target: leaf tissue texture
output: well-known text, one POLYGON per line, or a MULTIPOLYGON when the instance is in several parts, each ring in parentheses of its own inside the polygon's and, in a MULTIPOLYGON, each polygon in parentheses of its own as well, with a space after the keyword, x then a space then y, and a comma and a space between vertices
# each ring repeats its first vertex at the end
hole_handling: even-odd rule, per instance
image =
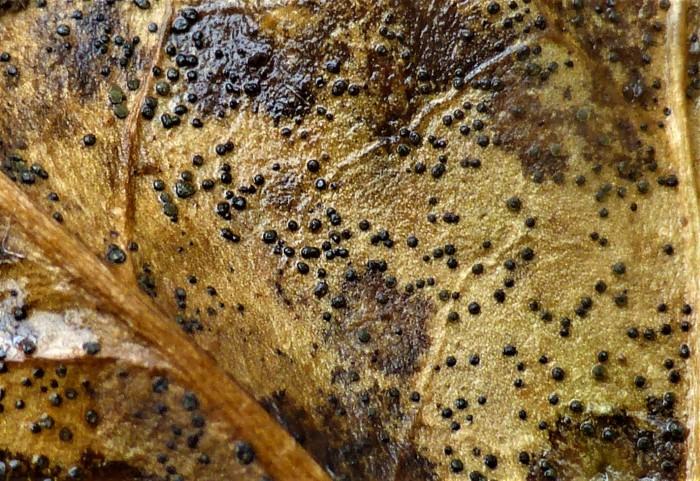
POLYGON ((697 323, 699 285, 700 5, 694 0, 0 0, 0 480, 278 481, 619 480, 698 480, 700 398, 697 323))

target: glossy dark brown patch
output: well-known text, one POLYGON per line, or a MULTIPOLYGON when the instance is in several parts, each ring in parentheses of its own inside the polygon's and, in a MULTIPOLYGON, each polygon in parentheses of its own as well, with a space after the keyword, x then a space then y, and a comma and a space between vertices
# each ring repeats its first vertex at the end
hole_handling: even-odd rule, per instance
POLYGON ((387 375, 410 375, 419 370, 423 356, 430 344, 431 340, 426 329, 426 322, 434 312, 434 307, 431 301, 417 293, 407 294, 394 287, 387 287, 387 281, 384 275, 371 271, 354 281, 345 281, 342 289, 348 300, 348 309, 334 319, 334 323, 327 335, 328 340, 336 346, 342 358, 352 362, 360 363, 369 361, 369 366, 387 375), (359 340, 365 331, 371 338, 366 343, 359 340))
POLYGON ((549 479, 545 474, 548 469, 554 470, 557 479, 570 479, 583 476, 591 479, 607 473, 627 473, 639 479, 653 479, 661 481, 677 481, 685 465, 685 451, 684 436, 670 428, 675 423, 682 426, 673 416, 672 410, 661 407, 661 403, 650 398, 647 419, 641 419, 628 415, 623 411, 609 415, 588 415, 575 422, 569 417, 560 418, 549 434, 552 449, 534 459, 526 479, 530 481, 543 481, 549 479), (581 422, 589 422, 594 428, 593 434, 584 434, 581 422), (612 440, 602 440, 602 434, 606 429, 614 432, 612 440))
POLYGON ((260 401, 266 410, 299 442, 334 479, 341 480, 365 479, 415 481, 431 481, 437 479, 434 469, 435 465, 415 451, 414 447, 408 443, 389 437, 388 423, 390 416, 397 416, 398 401, 389 399, 385 393, 380 394, 375 391, 371 393, 365 393, 370 404, 376 407, 376 415, 368 416, 366 406, 362 406, 358 400, 345 402, 333 396, 328 404, 317 408, 311 415, 298 405, 282 391, 260 401))
POLYGON ((314 84, 315 76, 322 73, 326 57, 347 55, 341 42, 329 39, 334 25, 319 14, 316 5, 306 3, 299 6, 304 11, 308 9, 309 25, 291 34, 289 38, 272 38, 260 27, 258 17, 244 7, 233 5, 203 7, 197 11, 199 19, 185 32, 173 31, 170 41, 180 55, 194 55, 198 57, 197 64, 187 66, 187 70, 197 73, 196 79, 188 81, 188 92, 196 94, 198 99, 197 108, 205 115, 226 112, 237 107, 238 103, 247 98, 253 110, 268 113, 276 120, 286 117, 306 115, 315 103, 314 84))
POLYGON ((505 50, 519 36, 516 29, 509 30, 501 28, 498 24, 500 17, 488 17, 481 5, 468 6, 465 2, 456 2, 448 0, 429 2, 416 2, 409 0, 398 0, 394 2, 396 17, 401 19, 407 38, 407 44, 411 52, 411 62, 408 66, 412 75, 418 76, 421 70, 424 77, 436 87, 443 88, 451 84, 454 78, 458 77, 457 71, 462 70, 465 75, 505 50))

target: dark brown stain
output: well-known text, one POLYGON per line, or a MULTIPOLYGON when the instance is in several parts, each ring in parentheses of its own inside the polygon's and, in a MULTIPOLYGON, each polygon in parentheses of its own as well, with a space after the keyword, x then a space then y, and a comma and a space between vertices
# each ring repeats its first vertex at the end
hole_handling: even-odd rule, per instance
POLYGON ((284 270, 280 268, 277 272, 277 278, 274 284, 274 290, 277 297, 288 307, 292 307, 293 305, 292 301, 289 298, 283 285, 284 270))
MULTIPOLYGON (((48 477, 64 478, 67 470, 52 464, 51 459, 38 453, 29 458, 6 450, 0 450, 0 462, 4 463, 5 476, 2 478, 11 481, 43 481, 48 477)), ((78 467, 82 470, 82 478, 75 479, 98 479, 106 481, 119 481, 123 480, 142 481, 160 481, 165 479, 154 474, 147 473, 125 462, 107 461, 100 455, 91 451, 82 454, 78 467)))
POLYGON ((172 32, 169 41, 180 54, 198 56, 197 64, 186 68, 197 72, 197 79, 188 83, 188 91, 197 95, 199 111, 205 115, 227 112, 245 101, 257 112, 267 112, 277 121, 285 117, 300 117, 312 112, 319 89, 331 89, 335 81, 341 79, 360 88, 359 96, 345 100, 365 107, 357 113, 376 135, 382 137, 395 135, 399 127, 407 125, 430 94, 450 88, 458 71, 465 76, 503 50, 518 38, 516 31, 500 28, 477 6, 459 6, 451 1, 414 2, 409 0, 386 0, 365 11, 351 8, 341 2, 300 2, 294 7, 308 11, 308 25, 282 38, 260 24, 260 15, 241 6, 217 4, 197 8, 199 19, 185 32, 172 32), (348 31, 351 23, 362 21, 369 35, 365 44, 367 62, 355 71, 346 69, 346 61, 352 56, 362 58, 360 54, 351 51, 347 44, 332 33, 348 31), (392 34, 383 38, 375 33, 384 25, 392 34), (328 72, 327 64, 334 61, 338 66, 338 72, 328 72), (387 51, 380 54, 379 47, 384 47, 387 51))
MULTIPOLYGON (((583 8, 575 9, 570 3, 552 2, 553 15, 550 15, 553 31, 562 34, 581 47, 584 54, 596 62, 591 65, 593 68, 610 64, 607 54, 609 48, 619 56, 617 62, 627 69, 641 68, 644 64, 642 57, 643 50, 637 45, 631 45, 623 42, 626 32, 641 30, 642 34, 648 34, 660 42, 659 31, 654 28, 654 21, 664 21, 658 15, 658 2, 651 2, 644 0, 630 0, 623 2, 615 2, 613 7, 603 8, 602 13, 596 13, 595 8, 601 6, 594 2, 584 2, 583 8)), ((641 44, 642 38, 634 38, 641 44)))
MULTIPOLYGON (((144 58, 141 53, 141 44, 134 46, 131 55, 127 58, 123 47, 117 46, 112 39, 119 34, 129 42, 132 37, 130 30, 122 22, 119 4, 108 0, 99 0, 81 5, 82 19, 65 18, 51 2, 44 8, 36 8, 29 19, 21 20, 27 24, 29 45, 36 53, 25 62, 17 65, 20 77, 25 82, 30 82, 35 94, 24 99, 23 107, 16 112, 11 93, 16 82, 7 82, 7 101, 0 102, 0 155, 6 156, 27 148, 27 132, 39 131, 43 138, 62 138, 75 135, 74 129, 82 122, 74 116, 76 103, 93 100, 101 84, 114 81, 115 76, 126 71, 130 77, 138 78, 137 70, 143 68, 144 58), (71 30, 69 36, 61 37, 55 32, 58 24, 70 25, 71 30), (110 31, 109 42, 104 43, 105 53, 100 52, 101 36, 105 36, 104 29, 110 31), (111 74, 106 77, 100 74, 101 67, 109 67, 111 74), (55 100, 51 105, 45 104, 47 96, 55 100), (126 66, 119 66, 120 59, 127 59, 126 66)), ((106 98, 104 108, 109 105, 106 98)))
POLYGON ((7 13, 17 12, 25 9, 29 6, 30 0, 0 0, 0 17, 7 13))
POLYGON ((152 473, 148 473, 125 462, 117 462, 105 460, 103 457, 93 452, 89 451, 83 454, 81 461, 86 470, 94 479, 109 480, 157 481, 164 479, 152 473))
MULTIPOLYGON (((604 8, 601 13, 596 13, 594 4, 584 2, 582 9, 575 9, 569 4, 556 3, 550 6, 551 14, 547 17, 550 25, 545 32, 546 38, 571 49, 575 67, 571 72, 583 69, 590 71, 593 79, 610 79, 597 84, 589 93, 592 101, 585 105, 570 103, 576 90, 567 89, 561 103, 544 102, 539 95, 549 84, 538 74, 548 69, 546 57, 532 54, 523 59, 494 67, 492 74, 506 81, 506 89, 494 95, 494 111, 509 113, 507 119, 491 127, 505 149, 519 155, 525 176, 535 173, 551 174, 568 169, 569 152, 553 155, 548 147, 575 133, 584 158, 593 164, 608 165, 615 169, 619 177, 633 180, 639 177, 644 166, 654 160, 654 152, 640 135, 639 125, 646 122, 652 129, 657 119, 652 110, 657 101, 644 57, 647 52, 642 37, 652 46, 664 40, 655 25, 656 4, 650 1, 617 2, 615 8, 604 8), (588 109, 590 118, 583 123, 575 117, 580 109, 588 109), (523 107, 519 115, 511 115, 515 106, 523 107), (626 36, 629 31, 642 32, 630 39, 626 36)), ((544 73, 548 76, 570 75, 568 66, 560 65, 553 71, 544 73)), ((652 64, 659 59, 649 58, 652 64)))
MULTIPOLYGON (((18 65, 21 78, 33 76, 34 87, 38 92, 67 90, 80 99, 91 98, 95 93, 100 85, 113 80, 117 72, 126 72, 130 77, 139 78, 138 72, 144 67, 146 60, 142 52, 142 43, 134 45, 130 41, 135 35, 123 18, 122 2, 115 2, 111 0, 96 0, 76 7, 73 11, 80 12, 81 18, 75 19, 58 9, 55 3, 50 2, 44 7, 35 9, 30 18, 24 20, 29 30, 28 35, 36 48, 36 53, 31 65, 18 65), (56 29, 61 23, 70 26, 70 34, 64 37, 57 34, 56 29), (112 40, 116 35, 125 38, 123 45, 118 45, 112 40), (106 76, 99 71, 104 67, 109 67, 111 73, 106 76), (108 41, 103 40, 106 35, 108 41)), ((60 107, 52 105, 50 110, 62 112, 60 107)), ((39 111, 40 107, 50 108, 38 104, 34 111, 39 111)), ((58 97, 67 102, 63 95, 58 97)))
MULTIPOLYGON (((514 67, 498 67, 494 71, 509 83, 518 84, 523 88, 512 90, 507 88, 493 96, 493 110, 506 114, 506 119, 487 126, 501 142, 501 148, 518 156, 526 176, 538 173, 549 175, 567 170, 571 153, 566 150, 564 140, 574 135, 577 140, 575 146, 581 150, 583 157, 593 165, 597 164, 611 166, 619 177, 633 180, 640 177, 643 167, 655 160, 655 152, 641 137, 637 126, 641 119, 648 119, 646 111, 634 112, 626 104, 620 91, 616 97, 619 104, 598 102, 582 104, 567 99, 558 104, 543 104, 542 99, 546 97, 546 83, 540 80, 539 76, 532 76, 524 73, 538 63, 536 59, 522 61, 514 67), (635 114, 639 114, 636 123, 632 120, 635 114), (552 148, 557 145, 561 148, 559 152, 552 148), (586 120, 581 119, 584 111, 586 120), (606 110, 613 106, 611 113, 606 110)), ((557 70, 550 75, 559 75, 557 70)))
POLYGON ((504 93, 495 97, 494 107, 495 111, 504 111, 509 112, 508 122, 502 122, 493 126, 493 130, 500 139, 503 147, 506 151, 517 154, 521 162, 524 173, 530 175, 536 172, 547 174, 552 174, 566 169, 569 156, 568 152, 562 152, 556 155, 552 151, 552 146, 560 142, 563 138, 563 134, 558 127, 563 124, 572 122, 566 112, 552 107, 545 108, 540 102, 538 97, 529 93, 521 94, 504 93), (517 115, 513 114, 514 108, 522 108, 522 113, 517 115))
MULTIPOLYGON (((48 85, 53 89, 62 86, 76 93, 80 98, 91 97, 105 80, 100 73, 100 67, 109 67, 113 70, 119 70, 118 61, 123 50, 111 42, 103 45, 107 52, 102 54, 98 46, 106 28, 114 35, 121 35, 126 39, 130 39, 129 31, 123 27, 119 8, 115 3, 104 0, 87 3, 82 10, 83 19, 71 22, 71 35, 65 39, 55 34, 56 25, 54 12, 49 11, 38 19, 38 27, 42 33, 42 41, 47 47, 40 49, 42 57, 41 63, 45 68, 48 75, 48 85), (70 44, 70 48, 63 47, 66 41, 70 44)), ((133 57, 128 61, 132 66, 136 59, 133 57)), ((135 55, 140 47, 134 49, 135 55)))
POLYGON ((392 287, 388 287, 385 275, 375 271, 370 271, 353 281, 345 281, 341 287, 348 300, 348 309, 334 319, 333 323, 326 336, 329 342, 336 346, 341 358, 351 363, 360 363, 369 361, 369 366, 387 375, 409 376, 420 369, 422 359, 431 342, 426 327, 427 320, 434 314, 435 309, 432 302, 418 293, 409 294, 392 287), (367 331, 371 337, 368 342, 362 343, 359 339, 361 330, 367 331))
POLYGON ((374 391, 367 394, 372 399, 371 404, 376 407, 376 416, 368 417, 366 406, 362 406, 359 401, 344 403, 336 398, 331 402, 315 409, 313 413, 309 413, 283 392, 278 392, 260 402, 263 406, 312 456, 329 474, 333 480, 345 481, 366 479, 371 480, 432 481, 437 479, 434 463, 418 453, 410 443, 393 438, 389 430, 389 417, 395 414, 397 407, 386 405, 398 403, 374 391), (341 408, 343 415, 337 414, 341 408))
MULTIPOLYGON (((465 79, 463 88, 468 88, 469 78, 474 70, 503 51, 518 38, 515 30, 501 29, 486 16, 479 5, 470 6, 447 0, 420 2, 409 0, 392 0, 387 3, 387 10, 375 14, 377 20, 385 19, 387 15, 392 15, 394 20, 383 25, 397 36, 391 40, 380 39, 390 50, 390 55, 379 55, 375 49, 368 53, 368 72, 369 94, 378 98, 373 113, 368 120, 378 136, 395 136, 400 127, 409 125, 418 110, 434 93, 451 89, 458 75, 465 79), (401 59, 404 52, 409 54, 408 59, 401 59)), ((383 24, 377 22, 376 28, 383 24)))
MULTIPOLYGON (((626 79, 621 86, 614 82, 598 82, 595 89, 591 90, 592 100, 602 105, 622 105, 626 102, 637 105, 644 109, 649 108, 654 101, 649 79, 644 77, 645 65, 644 56, 647 50, 642 38, 648 39, 650 45, 656 45, 663 42, 663 29, 655 29, 655 23, 661 20, 657 15, 657 3, 640 0, 633 0, 624 2, 618 2, 611 8, 604 9, 602 13, 595 13, 593 4, 587 5, 581 10, 565 9, 560 3, 556 7, 556 12, 552 19, 555 27, 551 32, 553 38, 565 44, 575 44, 580 48, 576 51, 584 56, 584 60, 594 79, 613 79, 615 70, 621 70, 626 79), (633 45, 627 41, 626 34, 631 31, 640 32, 640 36, 635 36, 633 45), (615 57, 613 62, 611 55, 615 57)), ((658 59, 649 58, 652 63, 658 59)))
POLYGON ((253 110, 268 113, 277 121, 284 117, 302 116, 309 113, 315 103, 314 82, 317 74, 322 76, 326 58, 347 56, 346 47, 340 42, 330 39, 331 32, 341 18, 334 18, 337 8, 324 7, 328 12, 320 14, 321 8, 312 2, 303 2, 297 7, 309 11, 309 24, 285 39, 272 38, 264 33, 259 24, 258 15, 241 6, 226 4, 209 5, 197 9, 199 18, 187 32, 172 32, 169 40, 180 54, 195 54, 198 58, 198 64, 187 69, 197 71, 197 79, 188 83, 188 91, 196 94, 199 100, 197 106, 198 110, 205 115, 228 111, 247 98, 253 110), (200 34, 204 37, 201 43, 195 40, 200 34))
POLYGON ((662 403, 655 398, 649 398, 648 403, 648 411, 646 419, 630 416, 621 410, 609 415, 588 415, 575 422, 569 417, 561 417, 549 433, 549 438, 552 448, 538 456, 534 457, 526 481, 546 481, 544 474, 546 469, 555 469, 557 479, 572 479, 578 476, 584 476, 592 478, 608 469, 620 473, 633 476, 637 479, 653 479, 661 481, 678 481, 685 464, 685 435, 675 435, 668 427, 677 422, 687 433, 687 428, 674 418, 672 409, 662 408, 662 403), (585 420, 594 425, 595 433, 591 436, 584 435, 579 424, 585 420), (603 440, 601 436, 606 427, 615 433, 612 441, 603 440), (642 438, 648 440, 648 446, 643 449, 638 444, 642 438))

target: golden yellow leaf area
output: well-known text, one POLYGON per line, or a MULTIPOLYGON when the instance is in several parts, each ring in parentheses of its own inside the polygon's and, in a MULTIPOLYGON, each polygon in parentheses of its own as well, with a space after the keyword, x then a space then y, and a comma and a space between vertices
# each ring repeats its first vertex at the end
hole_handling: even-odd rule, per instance
POLYGON ((698 404, 695 346, 699 223, 696 180, 700 12, 694 2, 661 0, 316 1, 0 0, 0 347, 4 357, 0 374, 0 476, 8 479, 319 480, 675 480, 694 479, 698 404))

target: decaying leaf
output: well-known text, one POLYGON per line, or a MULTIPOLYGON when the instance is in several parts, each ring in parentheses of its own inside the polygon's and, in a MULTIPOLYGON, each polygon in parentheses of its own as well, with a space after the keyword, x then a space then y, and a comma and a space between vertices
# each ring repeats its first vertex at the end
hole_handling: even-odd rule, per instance
POLYGON ((691 0, 430 0, 298 0, 0 0, 0 347, 0 479, 264 480, 615 479, 683 480, 698 477, 696 328, 698 244, 697 162, 700 82, 700 7, 691 0))

